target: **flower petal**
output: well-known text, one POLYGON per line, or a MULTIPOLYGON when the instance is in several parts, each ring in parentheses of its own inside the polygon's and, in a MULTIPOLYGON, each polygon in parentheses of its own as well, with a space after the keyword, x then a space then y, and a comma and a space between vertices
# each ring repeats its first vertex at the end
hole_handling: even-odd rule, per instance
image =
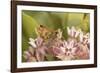
POLYGON ((71 34, 71 31, 69 27, 67 27, 68 36, 69 35, 71 34))
POLYGON ((29 42, 28 43, 34 48, 38 47, 37 46, 35 43, 35 40, 31 38, 29 38, 29 42))
POLYGON ((35 42, 38 47, 41 46, 41 45, 43 41, 43 39, 39 37, 35 39, 35 42))

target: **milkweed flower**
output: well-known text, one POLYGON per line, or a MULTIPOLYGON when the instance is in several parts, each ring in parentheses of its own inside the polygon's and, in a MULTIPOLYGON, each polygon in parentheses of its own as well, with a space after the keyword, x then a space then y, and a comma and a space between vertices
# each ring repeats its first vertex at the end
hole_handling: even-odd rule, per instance
POLYGON ((38 37, 35 39, 29 38, 29 42, 28 42, 30 46, 27 51, 24 52, 24 58, 28 61, 43 61, 46 53, 45 54, 46 47, 42 45, 43 43, 43 39, 39 37, 38 37), (34 58, 34 59, 33 60, 33 58, 34 58))
POLYGON ((83 34, 82 32, 80 35, 80 42, 83 43, 83 44, 88 46, 89 48, 90 42, 90 37, 89 33, 83 34))
POLYGON ((76 37, 74 38, 78 37, 79 33, 80 32, 76 30, 74 26, 70 27, 72 28, 67 27, 68 35, 72 37, 76 37))
POLYGON ((88 33, 84 32, 80 29, 76 29, 73 25, 72 27, 68 28, 70 27, 67 27, 68 38, 67 39, 63 39, 63 35, 62 37, 63 31, 62 33, 61 29, 57 29, 59 30, 53 32, 49 38, 45 40, 46 39, 41 38, 41 36, 38 37, 34 39, 33 38, 29 38, 29 48, 25 51, 24 52, 24 56, 25 60, 30 62, 37 61, 37 62, 40 61, 46 61, 48 56, 45 55, 49 55, 47 54, 52 55, 54 60, 63 60, 61 61, 66 60, 75 60, 80 59, 78 60, 83 59, 89 59, 90 49, 90 35, 88 31, 88 33))
POLYGON ((29 42, 28 43, 34 48, 36 48, 42 45, 43 39, 39 37, 35 39, 35 40, 31 38, 29 38, 29 42))
POLYGON ((69 46, 70 49, 71 47, 75 49, 71 49, 75 51, 72 54, 74 54, 75 57, 77 57, 78 59, 88 59, 89 58, 89 45, 90 45, 90 36, 89 36, 89 33, 84 33, 84 32, 83 33, 81 29, 76 30, 75 27, 72 27, 71 29, 69 29, 69 26, 67 30, 68 31, 68 35, 74 37, 74 38, 71 38, 69 37, 69 39, 71 39, 72 41, 69 41, 71 43, 71 42, 76 40, 77 42, 72 43, 73 45, 71 45, 69 44, 69 45, 67 45, 67 47, 69 46), (79 40, 77 38, 79 38, 79 40), (77 36, 77 38, 76 37, 77 36), (73 46, 74 45, 74 46, 73 46))
POLYGON ((33 48, 30 46, 27 51, 24 51, 24 55, 23 56, 26 60, 28 62, 35 62, 36 61, 36 57, 34 56, 34 52, 35 53, 33 48))
POLYGON ((76 50, 75 55, 76 55, 78 59, 89 59, 89 48, 85 45, 81 44, 78 45, 79 47, 80 48, 76 50))

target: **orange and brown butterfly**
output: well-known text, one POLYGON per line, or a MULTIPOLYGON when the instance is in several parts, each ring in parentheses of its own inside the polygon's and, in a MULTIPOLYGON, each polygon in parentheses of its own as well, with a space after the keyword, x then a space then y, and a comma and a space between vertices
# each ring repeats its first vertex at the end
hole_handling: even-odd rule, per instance
POLYGON ((54 30, 52 30, 49 28, 43 25, 39 25, 35 30, 38 37, 39 36, 46 40, 47 39, 48 39, 51 34, 54 30))

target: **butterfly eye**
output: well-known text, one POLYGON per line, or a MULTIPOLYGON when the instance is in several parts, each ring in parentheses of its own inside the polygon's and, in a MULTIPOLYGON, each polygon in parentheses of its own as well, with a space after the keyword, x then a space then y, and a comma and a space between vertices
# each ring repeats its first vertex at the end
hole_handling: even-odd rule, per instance
POLYGON ((43 27, 43 25, 40 25, 40 27, 43 27))

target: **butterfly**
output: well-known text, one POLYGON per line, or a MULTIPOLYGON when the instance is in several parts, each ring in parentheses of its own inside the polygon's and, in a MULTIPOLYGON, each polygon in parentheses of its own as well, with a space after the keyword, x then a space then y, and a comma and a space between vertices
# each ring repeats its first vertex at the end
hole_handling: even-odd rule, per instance
POLYGON ((43 25, 39 25, 35 30, 37 35, 38 36, 44 39, 45 40, 49 38, 49 37, 53 31, 54 30, 52 30, 49 28, 43 25))
POLYGON ((62 37, 62 32, 60 28, 59 30, 59 28, 55 30, 53 29, 51 29, 43 25, 38 25, 40 26, 36 28, 36 30, 37 36, 38 36, 44 39, 44 40, 51 39, 49 38, 56 39, 54 38, 58 39, 61 39, 62 37))

